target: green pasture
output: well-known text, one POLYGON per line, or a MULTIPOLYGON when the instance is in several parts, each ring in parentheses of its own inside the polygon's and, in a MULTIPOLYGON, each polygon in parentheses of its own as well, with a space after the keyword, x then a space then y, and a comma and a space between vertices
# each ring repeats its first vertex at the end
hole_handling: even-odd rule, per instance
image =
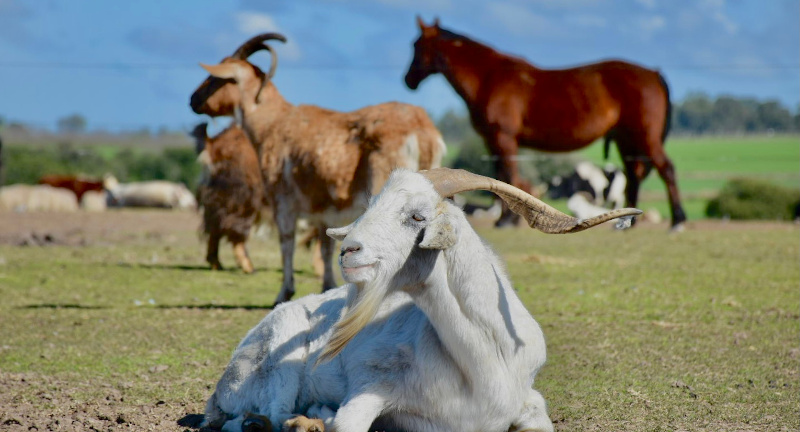
MULTIPOLYGON (((748 177, 768 181, 782 186, 800 189, 800 137, 789 135, 763 136, 728 137, 720 136, 698 137, 669 137, 665 148, 676 169, 679 187, 688 217, 695 220, 705 217, 705 207, 708 199, 714 197, 728 180, 735 177, 748 177)), ((657 208, 667 218, 669 213, 665 186, 654 169, 642 185, 640 208, 657 208)), ((586 159, 603 165, 603 144, 599 141, 579 153, 586 159)), ((618 166, 623 166, 616 148, 612 143, 609 161, 618 166)))
MULTIPOLYGON (((548 342, 548 361, 535 382, 547 401, 557 431, 779 431, 800 429, 800 315, 798 226, 788 223, 701 222, 680 235, 669 235, 665 225, 642 225, 624 234, 604 227, 573 235, 545 235, 526 229, 478 230, 505 260, 520 297, 542 326, 548 342)), ((153 405, 170 407, 175 416, 201 412, 235 345, 268 311, 280 285, 279 253, 276 240, 256 238, 249 245, 257 273, 249 277, 234 270, 209 272, 203 263, 204 249, 191 225, 165 236, 128 225, 84 246, 24 247, 0 244, 0 377, 25 373, 27 385, 11 386, 11 393, 0 396, 0 426, 4 412, 26 404, 55 419, 76 400, 88 407, 107 407, 109 391, 117 395, 111 407, 124 415, 153 405)), ((316 292, 320 283, 310 267, 310 254, 301 248, 296 259, 298 296, 316 292)), ((222 263, 234 263, 228 247, 222 249, 222 263)), ((150 430, 147 425, 127 423, 127 430, 150 430)), ((160 430, 185 430, 177 426, 160 430)))

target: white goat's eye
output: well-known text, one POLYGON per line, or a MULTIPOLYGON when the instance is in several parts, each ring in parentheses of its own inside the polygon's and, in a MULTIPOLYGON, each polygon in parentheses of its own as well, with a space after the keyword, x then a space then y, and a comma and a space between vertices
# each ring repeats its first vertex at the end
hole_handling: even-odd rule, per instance
POLYGON ((415 213, 412 215, 412 219, 418 222, 424 221, 425 219, 424 217, 419 214, 415 213))

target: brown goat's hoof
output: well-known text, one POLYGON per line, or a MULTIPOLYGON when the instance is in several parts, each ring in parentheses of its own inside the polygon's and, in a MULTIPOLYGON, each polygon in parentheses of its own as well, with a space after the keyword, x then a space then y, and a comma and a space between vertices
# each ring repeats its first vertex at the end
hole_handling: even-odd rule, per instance
POLYGON ((219 263, 211 263, 210 265, 210 269, 213 271, 218 271, 223 270, 223 268, 221 264, 219 263))
POLYGON ((242 432, 272 432, 272 428, 269 419, 264 416, 251 414, 248 414, 242 423, 241 428, 242 432))
POLYGON ((254 268, 251 263, 246 263, 242 265, 242 271, 246 274, 250 274, 254 273, 254 268))
POLYGON ((285 421, 283 427, 283 432, 324 432, 324 423, 319 419, 310 419, 302 415, 285 421))

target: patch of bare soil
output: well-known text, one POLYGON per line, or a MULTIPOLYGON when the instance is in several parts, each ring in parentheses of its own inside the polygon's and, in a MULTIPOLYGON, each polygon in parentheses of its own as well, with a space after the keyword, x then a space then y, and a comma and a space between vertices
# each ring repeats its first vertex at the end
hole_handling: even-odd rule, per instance
POLYGON ((57 245, 78 246, 102 243, 110 243, 131 237, 144 235, 150 237, 171 235, 176 232, 199 229, 201 218, 199 213, 188 211, 177 211, 154 209, 131 210, 125 209, 94 213, 90 212, 60 213, 37 212, 29 213, 0 212, 0 244, 8 244, 22 246, 40 246, 57 245))
POLYGON ((184 404, 175 405, 160 401, 147 405, 135 405, 125 400, 121 386, 100 382, 86 382, 80 385, 88 389, 93 389, 100 394, 95 400, 80 400, 73 397, 76 387, 74 382, 66 383, 54 378, 31 373, 23 374, 0 373, 0 430, 5 431, 134 431, 182 431, 195 427, 199 417, 185 417, 187 412, 200 412, 203 407, 197 406, 189 407, 184 404), (183 425, 178 425, 177 420, 184 418, 183 425), (36 395, 24 397, 20 395, 36 395))

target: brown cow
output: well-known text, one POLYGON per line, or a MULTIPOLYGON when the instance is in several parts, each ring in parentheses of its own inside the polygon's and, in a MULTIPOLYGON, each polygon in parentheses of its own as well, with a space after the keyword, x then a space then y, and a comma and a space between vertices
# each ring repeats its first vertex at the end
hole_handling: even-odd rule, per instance
POLYGON ((78 202, 80 202, 84 194, 89 191, 94 191, 103 192, 104 190, 103 182, 72 175, 46 175, 41 177, 38 181, 39 184, 46 184, 55 187, 68 189, 75 194, 78 202))

